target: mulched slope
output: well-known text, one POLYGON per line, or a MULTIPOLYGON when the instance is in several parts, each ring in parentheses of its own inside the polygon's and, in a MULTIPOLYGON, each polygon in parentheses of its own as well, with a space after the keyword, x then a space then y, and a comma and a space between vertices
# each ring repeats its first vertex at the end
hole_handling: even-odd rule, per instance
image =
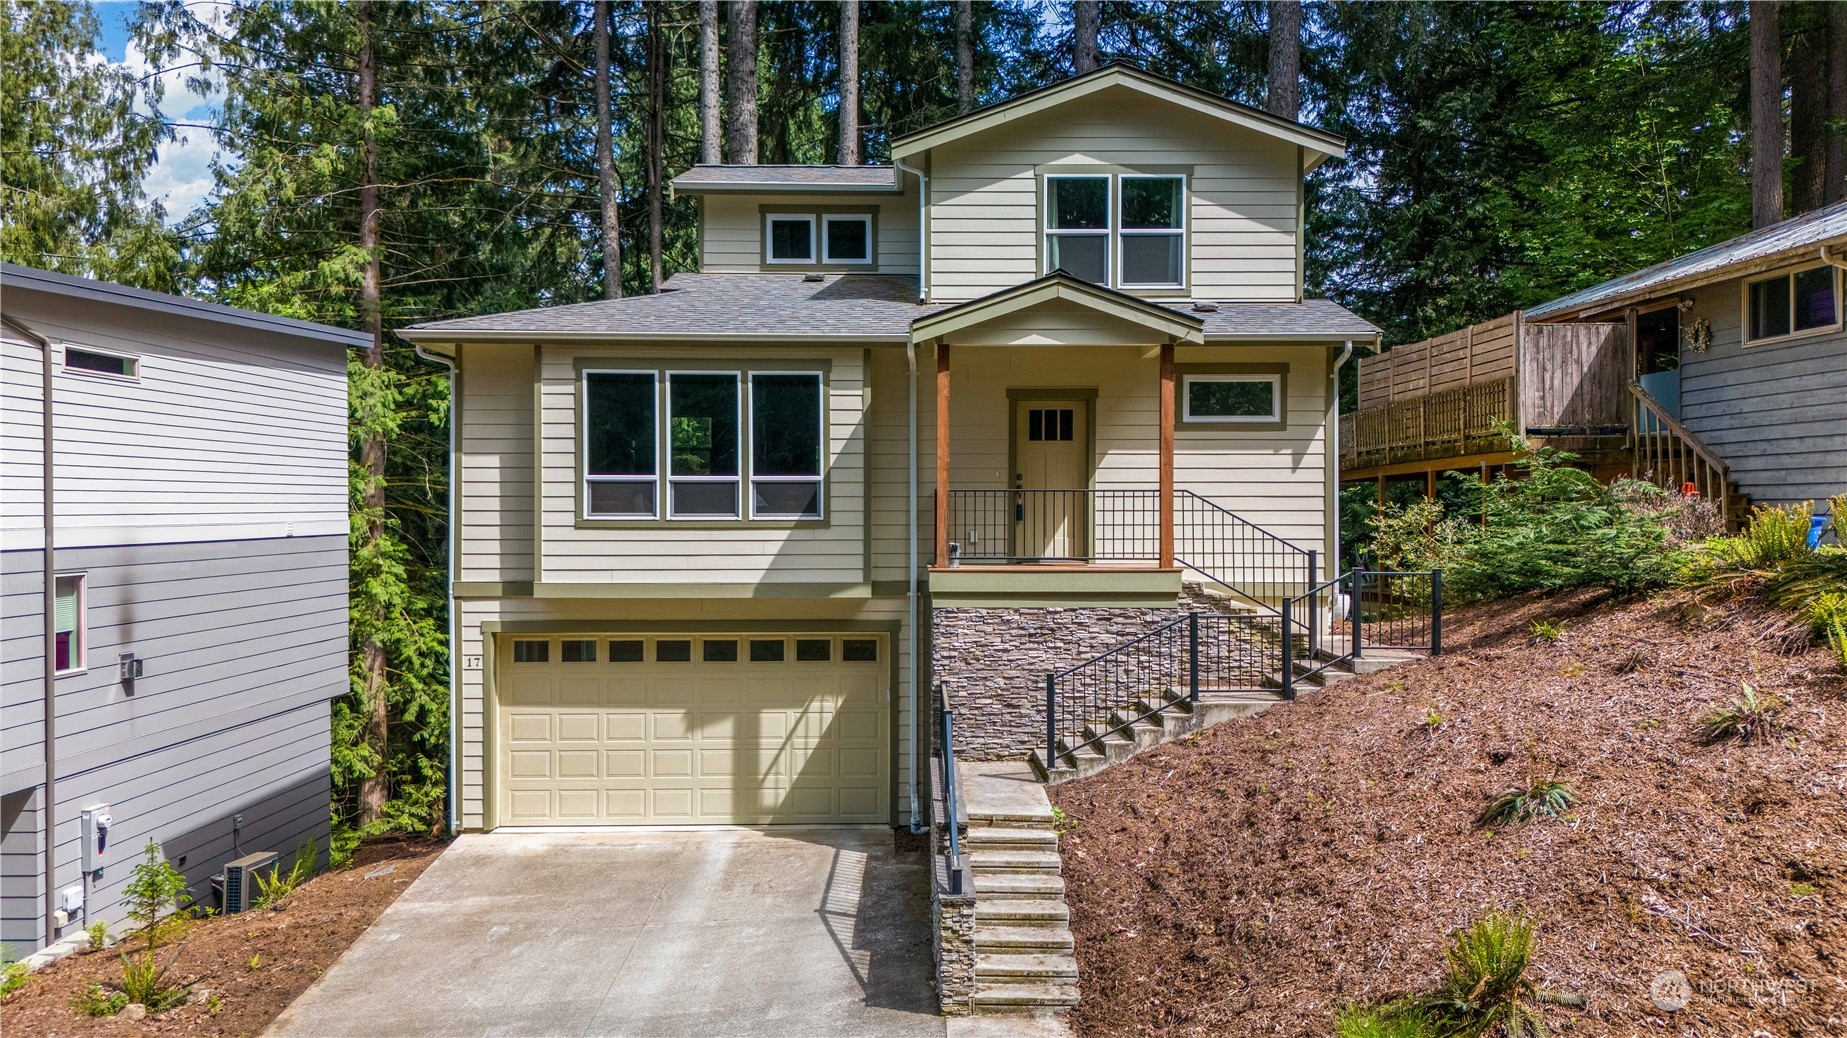
POLYGON ((70 1008, 71 997, 95 984, 119 985, 123 971, 117 949, 70 956, 34 974, 27 984, 0 1002, 0 1028, 9 1036, 106 1036, 156 1034, 211 1036, 257 1035, 321 975, 442 851, 444 844, 427 840, 379 842, 359 848, 352 867, 313 878, 291 895, 280 908, 205 919, 191 926, 180 941, 162 946, 161 957, 176 956, 167 976, 172 982, 193 985, 193 1002, 137 1022, 121 1017, 89 1018, 70 1008), (208 991, 220 999, 216 1011, 205 1001, 208 991))
POLYGON ((1760 636, 1763 618, 1728 610, 1690 616, 1671 602, 1608 606, 1585 595, 1497 604, 1449 622, 1446 656, 1404 664, 1150 752, 1090 778, 1052 788, 1051 800, 1077 822, 1061 843, 1082 978, 1075 1023, 1082 1035, 1329 1035, 1337 1006, 1428 990, 1439 980, 1445 935, 1494 906, 1529 911, 1539 927, 1535 974, 1544 989, 1585 996, 1585 1009, 1547 1008, 1548 1022, 1569 1034, 1847 1035, 1847 683, 1823 651, 1784 656, 1760 636), (1802 732, 1792 745, 1702 744, 1693 719, 1738 694, 1744 681, 1791 701, 1786 717, 1802 732), (1581 799, 1572 818, 1487 834, 1473 819, 1491 796, 1536 774, 1568 782, 1581 799), (1690 1006, 1671 1015, 1652 1006, 1648 984, 1666 969, 1680 969, 1696 987, 1690 1006), (1531 620, 1569 618, 1557 644, 1533 644, 1531 620))

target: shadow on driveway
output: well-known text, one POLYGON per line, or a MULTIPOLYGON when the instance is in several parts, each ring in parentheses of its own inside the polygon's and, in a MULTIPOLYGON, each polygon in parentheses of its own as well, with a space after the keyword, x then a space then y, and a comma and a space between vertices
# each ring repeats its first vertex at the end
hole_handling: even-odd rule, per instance
POLYGON ((287 1038, 357 1036, 712 1036, 943 1036, 933 991, 926 862, 922 853, 895 853, 889 830, 791 830, 468 835, 457 841, 267 1033, 287 1038))

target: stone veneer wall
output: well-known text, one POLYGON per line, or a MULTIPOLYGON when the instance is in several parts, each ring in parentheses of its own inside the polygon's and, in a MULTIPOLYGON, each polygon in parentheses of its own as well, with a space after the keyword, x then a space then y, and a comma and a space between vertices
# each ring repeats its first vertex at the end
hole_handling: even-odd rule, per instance
POLYGON ((933 610, 931 652, 934 680, 943 684, 956 713, 958 759, 971 761, 1022 758, 1044 741, 1045 675, 1092 658, 1182 614, 1178 608, 1029 608, 941 608, 933 610))
POLYGON ((947 884, 947 836, 942 824, 932 824, 930 846, 932 868, 932 917, 937 936, 934 948, 940 1011, 946 1016, 965 1016, 971 1014, 975 982, 974 975, 975 955, 973 943, 975 896, 972 886, 962 895, 949 894, 947 884))

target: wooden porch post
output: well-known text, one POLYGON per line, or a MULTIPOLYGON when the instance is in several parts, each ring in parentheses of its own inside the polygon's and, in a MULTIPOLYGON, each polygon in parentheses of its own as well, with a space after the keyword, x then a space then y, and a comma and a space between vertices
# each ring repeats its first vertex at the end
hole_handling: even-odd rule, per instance
POLYGON ((1172 569, 1175 565, 1174 502, 1175 388, 1174 360, 1175 348, 1171 341, 1161 346, 1159 366, 1159 566, 1172 569))
POLYGON ((936 390, 936 489, 934 502, 935 514, 935 543, 934 566, 943 567, 949 564, 950 422, 950 346, 945 341, 936 344, 937 369, 936 390))

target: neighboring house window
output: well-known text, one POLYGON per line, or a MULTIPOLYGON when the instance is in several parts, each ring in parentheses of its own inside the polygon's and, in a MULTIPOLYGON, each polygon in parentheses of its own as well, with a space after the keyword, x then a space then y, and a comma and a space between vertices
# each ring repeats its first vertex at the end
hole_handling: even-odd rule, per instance
POLYGON ((1130 289, 1182 289, 1186 282, 1186 177, 1179 175, 1124 174, 1119 176, 1054 174, 1045 176, 1044 221, 1044 273, 1061 269, 1074 276, 1098 284, 1130 289))
POLYGON ((586 372, 584 376, 584 427, 585 509, 588 516, 607 518, 654 518, 658 513, 657 499, 658 475, 657 462, 656 375, 652 372, 586 372))
POLYGON ((63 351, 63 363, 66 371, 105 375, 131 379, 139 377, 138 358, 73 346, 67 344, 63 351))
POLYGON ((1183 377, 1183 421, 1194 423, 1273 423, 1282 421, 1280 375, 1188 375, 1183 377))
POLYGON ((818 373, 758 373, 751 375, 752 515, 765 518, 818 518, 822 513, 822 456, 825 437, 822 426, 821 377, 818 373))
POLYGON ((1746 342, 1751 343, 1812 331, 1837 327, 1840 323, 1836 271, 1832 266, 1822 266, 1746 283, 1746 342))
POLYGON ((867 265, 872 263, 872 221, 870 215, 854 214, 827 214, 822 217, 823 263, 830 264, 867 265))
POLYGON ((767 262, 774 264, 815 264, 815 221, 812 215, 794 215, 772 214, 766 217, 766 240, 768 244, 767 262))
POLYGON ((739 516, 740 447, 739 376, 733 373, 670 373, 668 377, 669 481, 669 515, 678 518, 735 518, 739 516))
POLYGON ((55 576, 54 613, 55 653, 54 672, 60 674, 86 670, 87 622, 86 581, 83 575, 55 576))
POLYGON ((1061 269, 1074 277, 1100 284, 1108 284, 1109 258, 1109 204, 1110 176, 1053 175, 1045 177, 1045 260, 1047 273, 1061 269))

